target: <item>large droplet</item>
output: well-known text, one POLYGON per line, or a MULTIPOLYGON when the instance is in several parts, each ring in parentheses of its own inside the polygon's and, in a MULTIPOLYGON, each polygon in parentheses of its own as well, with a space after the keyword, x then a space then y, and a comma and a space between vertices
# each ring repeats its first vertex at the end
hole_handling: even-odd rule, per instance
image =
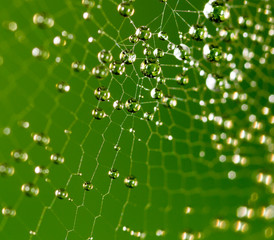
POLYGON ((102 86, 103 87, 98 87, 98 88, 94 90, 94 95, 98 100, 105 101, 109 100, 111 95, 110 94, 110 93, 106 87, 102 86))
POLYGON ((120 53, 120 57, 119 55, 121 61, 127 64, 131 64, 136 61, 136 54, 131 50, 124 50, 120 53))
POLYGON ((92 115, 95 119, 100 120, 106 117, 106 115, 103 109, 99 108, 96 108, 92 110, 92 115))
POLYGON ((191 27, 190 26, 189 32, 190 36, 195 40, 197 41, 201 41, 207 38, 208 34, 207 29, 205 26, 195 25, 191 27))
POLYGON ((16 210, 8 207, 3 207, 1 213, 2 211, 2 215, 8 217, 12 217, 16 216, 16 210))
POLYGON ((139 111, 141 107, 141 106, 136 99, 130 98, 132 99, 127 100, 125 104, 125 106, 128 112, 134 113, 139 111))
POLYGON ((138 28, 137 29, 135 33, 135 34, 140 40, 144 40, 145 41, 151 38, 152 34, 150 30, 151 29, 146 26, 142 26, 138 28))
POLYGON ((113 179, 115 179, 119 177, 119 173, 118 170, 114 169, 112 169, 108 171, 108 176, 113 179))
POLYGON ((33 23, 39 27, 43 29, 46 28, 50 28, 54 26, 54 19, 47 14, 45 13, 36 13, 33 17, 33 23))
POLYGON ((159 61, 151 62, 147 61, 149 60, 145 60, 141 63, 140 68, 141 72, 146 76, 150 78, 153 78, 159 76, 161 72, 161 67, 158 62, 159 61))
POLYGON ((120 14, 121 15, 124 17, 129 17, 133 16, 133 15, 135 11, 133 5, 129 2, 123 2, 118 5, 117 10, 120 14))
POLYGON ((7 163, 0 163, 0 176, 10 176, 14 175, 15 170, 13 166, 7 163))
POLYGON ((96 78, 101 79, 105 78, 107 77, 109 72, 108 68, 104 65, 101 65, 94 67, 91 72, 96 78))
POLYGON ((40 145, 43 146, 45 146, 49 144, 50 143, 50 139, 49 136, 48 136, 43 133, 35 133, 32 135, 34 142, 35 142, 40 145))
POLYGON ((114 109, 118 110, 122 110, 124 108, 124 104, 119 100, 115 100, 117 101, 114 101, 113 106, 114 109))
POLYGON ((110 51, 104 50, 103 50, 99 52, 98 55, 98 60, 102 63, 108 63, 112 61, 113 57, 110 51))
POLYGON ((18 162, 26 162, 28 159, 28 154, 25 152, 21 150, 13 150, 11 153, 11 157, 18 162))
POLYGON ((138 186, 138 182, 136 178, 137 177, 131 176, 130 176, 124 179, 124 181, 125 185, 129 188, 134 188, 138 186))
POLYGON ((36 185, 32 183, 25 183, 27 184, 23 184, 21 187, 21 191, 26 194, 26 195, 30 197, 34 197, 38 195, 39 193, 39 187, 36 185))
POLYGON ((61 188, 59 190, 58 188, 55 192, 55 196, 60 199, 66 199, 68 197, 68 193, 65 189, 61 188))
POLYGON ((190 56, 190 49, 187 45, 183 44, 181 44, 176 47, 175 48, 173 54, 178 60, 188 60, 190 56))
POLYGON ((213 62, 217 62, 221 60, 223 56, 222 49, 220 46, 218 46, 211 44, 206 44, 203 49, 203 54, 204 58, 208 60, 209 61, 213 62))
POLYGON ((163 93, 162 90, 161 90, 157 88, 153 88, 150 93, 151 97, 155 99, 161 99, 163 97, 163 93))
POLYGON ((145 120, 152 121, 153 121, 154 117, 154 114, 149 112, 145 112, 143 116, 145 120))
POLYGON ((51 154, 50 159, 54 164, 63 164, 65 160, 63 156, 58 153, 54 153, 56 154, 51 154))
POLYGON ((230 13, 228 8, 226 4, 224 2, 217 0, 209 0, 209 1, 205 6, 203 12, 206 18, 210 19, 212 21, 218 23, 222 22, 226 20, 230 17, 230 13))
POLYGON ((116 75, 122 75, 125 71, 125 66, 123 62, 121 61, 115 61, 111 63, 110 62, 109 68, 112 73, 116 75))

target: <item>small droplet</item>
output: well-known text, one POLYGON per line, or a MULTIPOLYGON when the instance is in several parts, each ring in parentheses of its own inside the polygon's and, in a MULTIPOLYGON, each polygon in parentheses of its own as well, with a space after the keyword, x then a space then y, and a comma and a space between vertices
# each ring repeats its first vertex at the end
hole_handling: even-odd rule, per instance
POLYGON ((94 94, 97 99, 102 101, 106 101, 109 100, 111 95, 110 94, 110 93, 106 87, 102 86, 103 87, 98 87, 98 88, 94 90, 94 94))
POLYGON ((147 59, 145 60, 141 63, 140 68, 141 72, 146 76, 150 78, 153 78, 159 76, 161 72, 161 68, 160 64, 157 61, 153 62, 149 62, 147 59))
POLYGON ((120 54, 119 56, 120 60, 126 64, 131 64, 135 62, 136 60, 136 54, 131 50, 123 50, 120 54))
POLYGON ((158 33, 158 37, 159 39, 164 41, 165 39, 167 41, 168 40, 168 36, 166 32, 161 31, 158 33))
POLYGON ((3 209, 2 207, 2 215, 8 217, 12 217, 16 216, 16 210, 8 207, 4 207, 3 209))
POLYGON ((138 186, 138 182, 136 178, 134 176, 130 176, 124 179, 124 181, 125 185, 129 188, 134 188, 138 186))
POLYGON ((159 48, 155 48, 157 49, 154 49, 153 54, 156 58, 162 58, 165 54, 163 50, 159 48))
POLYGON ((125 17, 129 17, 133 16, 133 15, 135 11, 133 5, 129 2, 123 2, 119 4, 117 8, 117 10, 120 14, 121 16, 125 17))
POLYGON ((28 159, 28 154, 25 152, 21 150, 13 150, 11 153, 11 157, 18 162, 26 162, 28 159))
POLYGON ((49 173, 49 169, 45 167, 41 166, 36 166, 34 170, 34 171, 36 174, 44 177, 48 175, 49 173))
POLYGON ((119 177, 119 173, 118 170, 114 169, 112 169, 108 171, 108 176, 113 179, 115 179, 119 177))
POLYGON ((204 58, 211 62, 217 62, 221 60, 223 56, 222 49, 221 47, 211 44, 206 44, 203 49, 203 54, 204 58))
POLYGON ((125 106, 128 112, 135 113, 139 111, 141 107, 141 106, 136 99, 130 98, 132 99, 127 100, 125 104, 125 106))
POLYGON ((82 5, 86 7, 91 9, 92 8, 95 6, 95 1, 93 0, 82 0, 82 5))
POLYGON ((55 196, 60 199, 64 199, 68 198, 68 193, 65 189, 61 188, 59 190, 58 188, 55 192, 55 196))
POLYGON ((163 93, 162 90, 161 90, 157 88, 153 88, 150 93, 150 94, 153 99, 161 99, 163 97, 163 93))
POLYGON ((0 163, 0 176, 10 176, 14 175, 15 170, 14 167, 7 163, 0 163))
POLYGON ((189 33, 193 39, 197 41, 201 41, 207 38, 208 34, 207 29, 205 26, 195 25, 196 26, 191 26, 189 30, 189 33))
POLYGON ((54 19, 52 17, 45 13, 36 13, 33 17, 33 23, 39 27, 43 29, 48 28, 50 28, 54 26, 54 19))
POLYGON ((226 20, 230 17, 230 13, 228 8, 225 3, 224 3, 221 1, 216 1, 210 0, 205 6, 203 12, 206 18, 207 18, 214 22, 218 23, 222 22, 226 20))
POLYGON ((112 61, 113 57, 110 51, 104 50, 103 50, 99 52, 98 55, 98 60, 102 63, 108 63, 112 61))
POLYGON ((162 97, 161 101, 165 106, 169 108, 173 108, 176 107, 177 103, 177 102, 176 98, 168 96, 163 96, 165 97, 162 97))
POLYGON ((86 68, 85 64, 82 63, 78 61, 74 61, 73 63, 72 61, 71 68, 76 72, 81 72, 85 70, 86 68))
POLYGON ((46 135, 42 133, 34 133, 33 135, 32 133, 33 141, 42 146, 45 146, 49 144, 50 142, 50 138, 46 135))
POLYGON ((23 184, 21 187, 21 191, 26 194, 26 195, 30 197, 34 197, 38 195, 39 194, 39 190, 38 186, 32 183, 25 183, 27 184, 23 184))
POLYGON ((83 188, 87 191, 89 191, 93 189, 93 184, 90 184, 92 183, 88 181, 84 183, 83 184, 83 188))
POLYGON ((91 72, 91 74, 95 76, 98 79, 102 79, 107 77, 109 72, 108 68, 104 65, 100 65, 95 67, 94 67, 91 72))
POLYGON ((56 88, 59 92, 63 93, 71 91, 70 90, 70 85, 67 83, 63 81, 61 82, 60 82, 56 84, 56 88))
POLYGON ((58 164, 63 164, 65 160, 64 157, 57 153, 53 154, 51 154, 50 159, 53 163, 58 164))
POLYGON ((113 106, 114 109, 118 110, 122 110, 124 108, 124 104, 119 100, 115 100, 117 101, 114 101, 113 106))
POLYGON ((153 113, 145 112, 143 116, 145 120, 152 121, 153 121, 154 117, 154 114, 153 113))
POLYGON ((125 71, 125 66, 123 62, 121 61, 115 61, 111 63, 110 62, 109 68, 112 73, 116 75, 122 75, 125 71))
POLYGON ((184 86, 188 84, 189 83, 189 79, 188 76, 183 73, 176 75, 175 80, 176 78, 177 83, 184 86))
POLYGON ((63 37, 59 36, 55 36, 57 37, 54 37, 53 42, 54 45, 59 47, 60 45, 61 47, 66 45, 66 41, 63 37))
POLYGON ((121 150, 121 147, 120 146, 116 144, 114 147, 114 150, 119 151, 121 150))
POLYGON ((92 110, 92 115, 95 119, 100 120, 106 117, 107 116, 104 111, 104 110, 100 108, 96 108, 92 110))
POLYGON ((41 48, 36 47, 32 49, 32 56, 38 59, 45 60, 47 60, 48 59, 50 55, 49 51, 46 50, 41 48))
POLYGON ((140 40, 144 40, 145 41, 151 38, 152 34, 151 33, 150 28, 149 28, 146 26, 142 26, 140 27, 136 30, 135 34, 140 40))
POLYGON ((174 48, 174 50, 173 55, 179 60, 188 60, 190 57, 190 49, 187 45, 183 44, 181 44, 174 48))

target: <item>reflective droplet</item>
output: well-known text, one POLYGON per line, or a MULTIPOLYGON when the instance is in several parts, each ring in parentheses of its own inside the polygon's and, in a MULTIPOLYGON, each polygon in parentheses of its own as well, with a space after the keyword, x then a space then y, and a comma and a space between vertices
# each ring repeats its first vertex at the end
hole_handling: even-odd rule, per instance
POLYGON ((112 169, 108 171, 108 176, 113 179, 115 179, 119 177, 119 173, 118 170, 114 169, 112 169))
POLYGON ((153 121, 154 117, 154 114, 153 113, 145 112, 143 116, 145 120, 152 121, 153 121))
POLYGON ((61 82, 60 82, 56 84, 56 88, 59 92, 63 93, 71 91, 70 90, 70 85, 67 83, 63 81, 61 82))
POLYGON ((109 100, 111 95, 110 94, 110 93, 106 87, 102 86, 103 87, 98 87, 98 88, 94 90, 94 95, 98 100, 105 101, 109 100))
POLYGON ((11 157, 18 162, 26 162, 28 159, 28 154, 25 152, 21 150, 13 150, 11 153, 11 157))
POLYGON ((100 120, 106 117, 106 115, 103 109, 99 108, 96 108, 92 110, 92 115, 95 119, 100 120))
POLYGON ((91 73, 97 78, 100 79, 106 78, 107 77, 109 72, 108 68, 104 65, 100 65, 98 66, 97 66, 93 68, 91 73))
POLYGON ((157 88, 153 88, 150 93, 151 97, 155 99, 161 99, 163 97, 163 93, 162 90, 161 90, 157 88))
POLYGON ((114 101, 113 106, 114 109, 118 110, 122 110, 124 108, 124 104, 119 100, 115 100, 117 101, 114 101))
POLYGON ((140 40, 144 40, 145 41, 151 38, 152 34, 151 33, 150 28, 149 28, 146 26, 142 26, 140 27, 136 30, 135 34, 140 40))
POLYGON ((81 72, 85 70, 86 68, 85 64, 82 63, 78 61, 74 61, 73 63, 72 61, 71 68, 76 72, 81 72))
POLYGON ((59 190, 58 188, 55 192, 55 196, 60 199, 64 199, 68 198, 68 193, 65 189, 61 188, 59 190))
POLYGON ((163 50, 158 48, 156 48, 155 50, 154 48, 153 55, 157 58, 162 58, 165 54, 163 50))
POLYGON ((183 73, 176 75, 175 80, 176 78, 177 83, 181 85, 187 85, 189 83, 189 79, 188 76, 183 73))
POLYGON ((48 136, 43 133, 36 133, 32 134, 32 135, 34 142, 35 142, 40 145, 43 146, 45 146, 49 144, 50 143, 50 139, 49 136, 48 136))
POLYGON ((238 32, 235 30, 227 28, 223 28, 225 29, 221 29, 219 32, 219 35, 222 39, 223 40, 227 42, 232 42, 238 39, 238 32))
POLYGON ((12 217, 16 216, 16 210, 8 207, 4 207, 3 209, 2 207, 2 215, 8 217, 12 217))
POLYGON ((90 184, 92 183, 88 181, 84 183, 83 184, 83 188, 87 191, 89 191, 93 189, 93 184, 90 184))
POLYGON ((222 52, 222 48, 219 46, 218 46, 211 44, 206 44, 203 49, 203 54, 204 58, 208 60, 209 61, 213 62, 217 62, 221 60, 223 55, 222 52))
POLYGON ((33 17, 33 23, 39 27, 43 29, 48 28, 50 28, 54 26, 54 19, 47 14, 45 13, 36 13, 33 17))
POLYGON ((189 33, 193 39, 197 41, 201 41, 207 38, 208 34, 207 29, 205 26, 196 25, 191 27, 190 26, 189 33))
POLYGON ((82 5, 83 5, 88 8, 93 8, 95 5, 95 1, 93 0, 82 0, 82 5))
POLYGON ((168 40, 168 36, 166 32, 160 31, 158 34, 158 38, 161 40, 168 40))
POLYGON ((7 163, 0 163, 0 176, 10 176, 14 175, 15 170, 13 166, 7 163))
POLYGON ((141 107, 141 106, 136 99, 130 98, 132 99, 127 100, 125 104, 125 106, 128 112, 134 113, 139 111, 141 107))
POLYGON ((110 51, 103 50, 99 52, 98 55, 98 60, 102 63, 108 63, 112 61, 113 57, 110 51))
POLYGON ((115 61, 111 63, 110 62, 109 68, 112 73, 116 75, 122 75, 125 71, 125 66, 123 62, 119 61, 115 61))
POLYGON ((181 44, 176 47, 175 48, 173 54, 178 60, 188 60, 190 56, 190 49, 187 45, 183 44, 181 44))
POLYGON ((48 59, 50 55, 49 51, 46 50, 41 48, 36 47, 32 49, 32 56, 38 59, 45 60, 47 60, 48 59))
POLYGON ((59 36, 57 36, 53 39, 53 43, 54 45, 59 47, 60 45, 61 47, 66 45, 66 41, 63 37, 59 36))
POLYGON ((135 11, 133 5, 129 2, 123 2, 118 5, 117 10, 120 14, 121 15, 124 17, 129 17, 133 16, 133 15, 135 11))
POLYGON ((209 0, 209 1, 205 6, 203 12, 206 18, 207 18, 214 22, 218 23, 222 22, 226 20, 230 17, 230 13, 228 8, 226 4, 224 2, 216 0, 209 0))
POLYGON ((145 60, 141 63, 140 68, 141 72, 146 76, 150 78, 156 77, 160 75, 161 71, 161 67, 157 61, 153 62, 149 62, 148 60, 145 60))
POLYGON ((129 36, 129 42, 133 43, 137 43, 139 40, 139 39, 136 35, 133 35, 129 36))
POLYGON ((45 167, 41 166, 36 166, 34 170, 35 174, 45 177, 46 176, 49 174, 49 169, 45 167))
POLYGON ((161 100, 162 104, 164 104, 166 107, 171 108, 175 108, 177 104, 177 102, 176 98, 168 96, 164 96, 164 98, 163 96, 161 100))
POLYGON ((124 181, 125 185, 129 188, 134 188, 138 186, 138 182, 136 178, 137 177, 131 176, 130 176, 124 179, 124 181))
POLYGON ((54 164, 63 164, 65 160, 64 157, 57 153, 53 154, 51 154, 50 159, 54 164))
POLYGON ((25 183, 27 184, 23 184, 21 187, 21 191, 26 194, 26 195, 30 197, 34 197, 38 195, 39 194, 39 190, 38 186, 32 183, 25 183))
POLYGON ((136 60, 136 54, 131 50, 123 50, 120 54, 120 60, 126 64, 131 64, 135 62, 136 60))
POLYGON ((209 90, 216 92, 221 91, 219 90, 223 89, 224 85, 224 81, 222 77, 216 75, 208 74, 206 81, 206 85, 209 90))
POLYGON ((115 152, 116 151, 120 151, 121 149, 121 147, 120 146, 116 144, 114 147, 115 152))

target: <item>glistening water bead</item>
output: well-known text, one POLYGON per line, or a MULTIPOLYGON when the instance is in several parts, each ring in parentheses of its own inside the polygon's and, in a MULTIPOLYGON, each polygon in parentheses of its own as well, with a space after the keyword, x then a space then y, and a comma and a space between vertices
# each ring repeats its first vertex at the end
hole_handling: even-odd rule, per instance
POLYGON ((131 50, 123 50, 120 54, 119 56, 120 60, 126 64, 131 64, 135 62, 136 60, 136 54, 131 50))
POLYGON ((224 79, 221 77, 217 75, 208 74, 206 81, 206 85, 208 89, 215 92, 219 92, 220 90, 224 88, 224 79))
POLYGON ((124 108, 124 104, 119 100, 115 100, 117 101, 114 101, 113 106, 114 109, 118 110, 122 110, 124 108))
POLYGON ((54 164, 63 164, 65 160, 64 157, 57 153, 53 154, 51 154, 50 159, 54 164))
POLYGON ((3 207, 1 213, 2 211, 2 215, 8 217, 12 217, 16 216, 16 210, 8 207, 3 207))
POLYGON ((82 5, 90 9, 94 7, 95 5, 95 1, 93 0, 82 0, 82 5))
POLYGON ((91 72, 91 74, 95 76, 98 79, 102 79, 107 77, 109 72, 109 69, 104 65, 99 65, 95 67, 94 67, 91 72))
POLYGON ((39 190, 38 186, 32 183, 25 183, 27 184, 23 184, 21 187, 21 191, 26 194, 26 195, 30 197, 34 197, 38 195, 39 194, 39 190))
POLYGON ((108 171, 108 175, 111 179, 115 179, 119 177, 119 173, 118 170, 114 169, 112 169, 108 171))
POLYGON ((67 83, 63 81, 60 82, 56 84, 56 89, 61 93, 69 92, 70 90, 70 85, 67 83))
POLYGON ((138 182, 136 178, 137 177, 131 176, 128 177, 124 179, 124 184, 129 188, 134 188, 138 186, 138 182))
POLYGON ((145 41, 150 39, 152 35, 151 31, 149 30, 151 29, 146 26, 142 26, 138 28, 137 29, 135 33, 136 36, 141 40, 145 41))
POLYGON ((83 185, 84 190, 89 191, 93 189, 93 184, 90 183, 92 182, 86 181, 88 182, 84 182, 83 185))
POLYGON ((141 107, 141 106, 136 99, 130 98, 132 99, 127 100, 125 104, 125 106, 128 112, 134 113, 139 111, 141 107))
POLYGON ((133 16, 133 15, 135 11, 133 5, 129 2, 123 2, 119 4, 117 8, 117 10, 120 14, 121 16, 125 17, 129 17, 133 16))
POLYGON ((103 50, 99 52, 97 58, 98 56, 98 60, 102 63, 110 63, 112 61, 113 57, 110 51, 104 50, 103 50))
POLYGON ((203 54, 204 58, 211 62, 217 62, 221 60, 223 56, 222 49, 221 47, 213 44, 206 44, 203 49, 203 54))
POLYGON ((58 188, 55 192, 55 196, 60 199, 66 199, 68 197, 68 193, 65 189, 61 188, 59 190, 58 188))
POLYGON ((49 173, 49 169, 45 167, 41 166, 36 166, 34 170, 35 174, 40 175, 42 177, 46 177, 49 173))
POLYGON ((47 60, 49 58, 50 54, 48 50, 42 48, 36 47, 32 49, 32 56, 38 59, 43 60, 47 60))
POLYGON ((98 100, 105 101, 109 100, 111 95, 110 94, 110 93, 106 87, 102 86, 103 87, 98 87, 98 88, 94 90, 94 95, 97 99, 98 100))
POLYGON ((183 44, 181 44, 176 47, 175 48, 173 52, 173 55, 179 60, 188 60, 190 56, 190 49, 187 45, 183 44))
POLYGON ((33 137, 33 141, 42 146, 45 146, 49 144, 50 142, 50 138, 46 135, 43 133, 33 133, 32 136, 33 137))
POLYGON ((166 96, 162 97, 161 101, 163 105, 169 108, 175 108, 177 106, 177 102, 176 98, 169 96, 166 96))
POLYGON ((189 33, 192 38, 193 39, 197 41, 201 41, 207 38, 208 34, 207 29, 205 26, 195 25, 193 26, 191 26, 189 30, 189 33))
POLYGON ((219 23, 225 21, 230 17, 230 13, 228 7, 223 1, 215 0, 209 0, 209 1, 205 6, 203 12, 206 18, 207 18, 214 22, 219 23))
POLYGON ((161 67, 158 62, 157 60, 154 62, 149 62, 147 59, 145 60, 141 63, 140 68, 141 72, 145 75, 144 76, 150 77, 148 78, 153 78, 159 76, 161 72, 161 67))
POLYGON ((36 13, 33 17, 33 23, 38 26, 38 27, 43 29, 46 28, 50 28, 54 26, 54 19, 47 14, 42 12, 43 13, 36 13))
POLYGON ((14 150, 11 152, 11 156, 15 161, 20 162, 26 162, 28 159, 28 154, 25 152, 21 150, 14 150))
POLYGON ((126 70, 125 67, 124 63, 121 61, 115 61, 111 63, 110 62, 109 69, 113 74, 118 75, 122 75, 125 71, 126 70))
POLYGON ((92 110, 92 115, 95 119, 100 120, 106 117, 106 115, 103 109, 99 108, 96 108, 92 110))
POLYGON ((184 86, 188 84, 189 82, 189 77, 183 73, 176 75, 175 79, 179 85, 183 85, 184 86))
POLYGON ((0 163, 0 176, 13 176, 15 171, 14 167, 11 165, 7 163, 0 163))
POLYGON ((161 90, 157 88, 153 88, 150 93, 150 94, 153 99, 161 99, 163 97, 163 93, 162 90, 161 90))
POLYGON ((81 72, 85 70, 86 68, 85 64, 84 64, 79 61, 74 61, 73 63, 72 61, 71 68, 76 72, 81 72))

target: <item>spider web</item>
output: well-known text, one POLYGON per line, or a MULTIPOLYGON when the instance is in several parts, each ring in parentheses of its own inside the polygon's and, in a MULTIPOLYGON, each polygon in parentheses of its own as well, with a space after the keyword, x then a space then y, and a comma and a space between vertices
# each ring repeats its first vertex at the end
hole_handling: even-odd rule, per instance
POLYGON ((154 0, 132 2, 136 13, 130 18, 123 18, 116 10, 120 2, 108 0, 98 0, 93 8, 87 9, 78 1, 14 1, 1 9, 0 67, 1 81, 1 162, 6 162, 14 166, 15 172, 13 176, 1 177, 1 206, 17 210, 14 217, 1 216, 0 233, 1 239, 133 239, 269 239, 273 237, 273 130, 273 72, 272 68, 274 23, 272 11, 273 4, 269 1, 228 1, 231 16, 226 23, 213 23, 204 17, 203 9, 207 1, 170 0, 166 3, 154 0), (163 75, 159 80, 145 77, 139 69, 144 57, 142 42, 130 43, 128 39, 142 24, 151 28, 152 38, 147 41, 152 49, 161 48, 166 54, 160 61, 163 75), (110 73, 104 80, 98 80, 90 73, 93 67, 100 65, 96 55, 103 49, 110 50, 117 61, 122 50, 133 49, 138 59, 131 65, 126 65, 126 72, 120 76, 110 73), (205 60, 202 55, 204 44, 214 42, 223 48, 224 59, 219 63, 211 63, 205 60), (206 83, 209 74, 220 74, 227 79, 229 86, 220 91, 214 92, 207 88, 206 83), (192 57, 188 63, 174 58, 173 50, 168 50, 167 44, 186 44, 190 49, 192 57), (177 106, 173 109, 167 108, 158 100, 151 98, 150 90, 156 87, 177 100, 177 106), (142 109, 136 113, 130 113, 125 109, 118 111, 111 106, 116 99, 124 102, 131 98, 138 99, 142 109), (53 28, 41 29, 32 23, 33 14, 43 12, 52 15, 55 22, 53 28), (208 27, 209 37, 200 43, 191 39, 188 33, 190 26, 198 24, 208 27), (228 26, 238 31, 238 39, 234 42, 225 42, 219 36, 219 30, 228 26), (112 95, 109 101, 98 101, 92 92, 101 85, 107 87, 112 95), (21 186, 29 182, 36 184, 40 190, 38 197, 29 197, 20 191, 21 186), (29 159, 24 163, 17 163, 10 156, 10 152, 18 148, 28 153, 29 159), (40 132, 49 136, 51 141, 47 147, 43 147, 34 142, 31 135, 40 132), (46 60, 35 59, 30 52, 36 47, 47 50, 51 56, 46 60), (188 85, 180 86, 176 81, 176 75, 187 69, 189 80, 188 85), (123 179, 132 175, 138 179, 138 186, 132 190, 124 186, 123 179), (49 160, 52 153, 59 153, 66 159, 62 165, 55 165, 49 160), (57 91, 55 85, 63 80, 70 85, 70 91, 62 94, 57 91), (95 119, 90 112, 96 108, 103 108, 107 116, 100 120, 95 119), (46 166, 50 174, 45 178, 34 173, 35 166, 46 166), (68 199, 59 199, 54 195, 55 189, 65 188, 68 193, 68 199), (70 65, 77 61, 85 64, 85 71, 75 72, 70 65), (57 35, 66 40, 66 45, 57 47, 52 42, 57 35), (117 179, 109 179, 108 170, 116 168, 120 175, 117 179), (166 31, 170 40, 162 41, 157 38, 160 31, 166 31), (82 186, 88 180, 94 185, 92 191, 85 191, 82 186), (240 16, 251 22, 250 26, 239 26, 240 16), (154 114, 153 121, 144 120, 146 111, 154 114))

